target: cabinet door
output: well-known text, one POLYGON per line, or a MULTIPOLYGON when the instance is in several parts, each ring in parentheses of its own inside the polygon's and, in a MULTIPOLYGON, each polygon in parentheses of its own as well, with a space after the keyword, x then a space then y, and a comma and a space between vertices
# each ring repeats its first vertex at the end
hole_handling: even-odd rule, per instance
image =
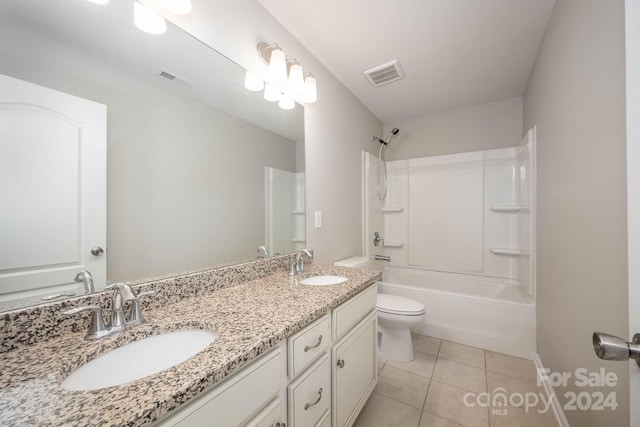
POLYGON ((351 426, 377 383, 377 312, 373 311, 333 347, 332 355, 333 365, 333 407, 334 427, 351 426))

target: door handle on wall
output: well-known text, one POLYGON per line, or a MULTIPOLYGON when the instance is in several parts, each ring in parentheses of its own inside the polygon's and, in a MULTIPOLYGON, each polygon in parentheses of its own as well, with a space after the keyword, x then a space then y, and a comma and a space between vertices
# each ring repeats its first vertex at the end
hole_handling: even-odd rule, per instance
POLYGON ((596 354, 600 359, 622 361, 630 359, 634 359, 640 368, 640 334, 636 333, 633 337, 632 341, 628 342, 622 338, 604 333, 594 332, 592 339, 594 350, 596 354))

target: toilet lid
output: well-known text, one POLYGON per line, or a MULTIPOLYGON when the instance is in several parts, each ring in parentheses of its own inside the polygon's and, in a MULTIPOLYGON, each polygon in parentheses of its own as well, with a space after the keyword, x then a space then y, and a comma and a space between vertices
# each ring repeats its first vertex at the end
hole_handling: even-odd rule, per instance
POLYGON ((425 308, 423 304, 419 302, 407 298, 386 294, 377 294, 377 309, 380 311, 391 314, 410 315, 419 315, 425 313, 425 308))

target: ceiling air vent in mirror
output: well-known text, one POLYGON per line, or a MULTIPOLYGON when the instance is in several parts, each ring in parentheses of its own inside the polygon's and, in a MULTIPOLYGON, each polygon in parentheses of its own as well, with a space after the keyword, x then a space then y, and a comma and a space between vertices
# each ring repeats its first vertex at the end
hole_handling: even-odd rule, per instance
POLYGON ((368 81, 375 87, 390 83, 405 77, 405 73, 397 60, 394 60, 387 63, 368 69, 363 72, 368 81))
POLYGON ((194 82, 188 80, 182 77, 166 71, 162 70, 157 74, 161 77, 171 81, 185 88, 188 88, 194 85, 194 82))

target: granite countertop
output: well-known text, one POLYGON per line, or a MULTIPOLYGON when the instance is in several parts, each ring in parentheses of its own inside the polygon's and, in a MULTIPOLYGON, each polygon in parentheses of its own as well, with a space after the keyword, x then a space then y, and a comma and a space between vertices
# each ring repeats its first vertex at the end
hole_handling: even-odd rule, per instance
POLYGON ((283 272, 195 298, 189 298, 161 308, 144 312, 148 323, 92 343, 83 342, 84 333, 73 333, 26 347, 3 353, 0 374, 0 425, 139 426, 148 425, 163 417, 171 410, 210 387, 330 310, 380 279, 380 272, 310 264, 296 279, 323 274, 341 275, 349 278, 347 282, 331 286, 302 286, 283 272), (100 390, 80 392, 63 390, 59 385, 66 375, 81 365, 107 351, 143 337, 182 329, 215 329, 218 334, 217 339, 204 350, 186 361, 160 373, 126 384, 100 390))

